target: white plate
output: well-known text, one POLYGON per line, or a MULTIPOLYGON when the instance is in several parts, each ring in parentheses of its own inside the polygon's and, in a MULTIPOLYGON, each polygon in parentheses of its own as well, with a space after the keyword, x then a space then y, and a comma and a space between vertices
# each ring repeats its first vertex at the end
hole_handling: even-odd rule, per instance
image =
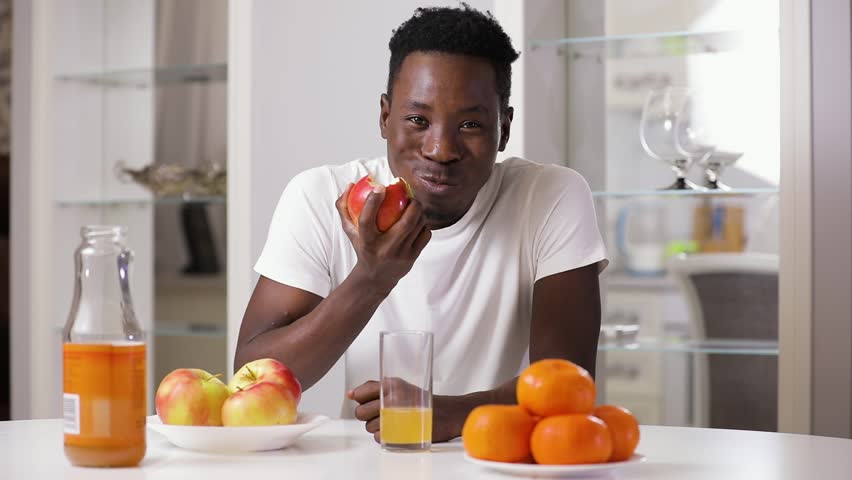
POLYGON ((296 423, 287 425, 244 427, 190 426, 163 424, 157 415, 147 416, 147 425, 153 430, 163 435, 173 444, 180 447, 193 450, 229 453, 274 450, 284 448, 292 444, 302 435, 326 422, 329 418, 320 414, 299 413, 296 423))
POLYGON ((616 470, 643 462, 645 457, 639 454, 634 454, 630 459, 620 462, 593 464, 567 465, 545 465, 510 463, 483 460, 474 458, 465 453, 465 459, 475 464, 506 474, 529 477, 553 478, 564 477, 580 477, 594 475, 601 475, 616 470))

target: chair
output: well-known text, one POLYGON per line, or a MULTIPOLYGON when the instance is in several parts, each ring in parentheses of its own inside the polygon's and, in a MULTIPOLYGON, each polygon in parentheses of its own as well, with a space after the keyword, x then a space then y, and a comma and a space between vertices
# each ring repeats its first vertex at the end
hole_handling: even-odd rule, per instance
MULTIPOLYGON (((669 268, 684 293, 691 313, 690 332, 696 340, 778 340, 778 256, 770 254, 740 253, 714 253, 676 256, 669 260, 669 268)), ((778 364, 776 356, 746 355, 694 354, 692 369, 692 410, 694 426, 770 431, 777 431, 777 402, 778 364)))

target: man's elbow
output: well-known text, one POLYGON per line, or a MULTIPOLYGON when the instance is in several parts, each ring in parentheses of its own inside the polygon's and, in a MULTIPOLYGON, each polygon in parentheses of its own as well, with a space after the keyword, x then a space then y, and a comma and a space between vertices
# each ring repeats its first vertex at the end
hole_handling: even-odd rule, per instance
POLYGON ((235 353, 233 364, 233 370, 234 372, 238 371, 241 367, 250 362, 257 359, 252 354, 250 346, 238 343, 235 353))

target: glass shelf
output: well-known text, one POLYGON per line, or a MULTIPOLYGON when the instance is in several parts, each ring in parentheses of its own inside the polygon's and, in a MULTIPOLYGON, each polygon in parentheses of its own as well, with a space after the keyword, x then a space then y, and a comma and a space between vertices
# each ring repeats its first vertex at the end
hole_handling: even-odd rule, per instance
POLYGON ((227 82, 227 64, 202 64, 200 65, 179 65, 150 68, 128 69, 96 72, 65 74, 56 77, 61 81, 82 83, 114 87, 128 87, 145 88, 153 85, 227 82))
POLYGON ((225 338, 227 329, 223 326, 202 324, 192 324, 160 322, 155 325, 153 335, 167 337, 196 337, 219 338, 225 338))
POLYGON ((646 190, 620 191, 596 191, 592 192, 593 197, 600 198, 623 198, 646 197, 739 197, 750 196, 773 195, 779 193, 778 187, 760 187, 758 188, 741 188, 730 190, 646 190))
POLYGON ((168 196, 164 197, 141 198, 135 199, 83 199, 59 200, 56 202, 57 206, 62 208, 79 207, 115 207, 138 206, 140 207, 154 204, 165 205, 192 204, 220 204, 225 203, 227 197, 223 196, 191 196, 187 197, 177 196, 168 196))
MULTIPOLYGON (((196 337, 219 338, 225 338, 227 332, 224 326, 201 324, 193 324, 161 322, 154 326, 153 336, 178 337, 196 337)), ((64 329, 63 325, 57 325, 53 327, 53 331, 61 335, 64 329)), ((148 339, 152 336, 152 332, 148 331, 143 331, 143 338, 148 339)))
POLYGON ((549 47, 572 52, 574 57, 581 57, 585 54, 599 55, 603 53, 609 58, 677 56, 706 53, 717 53, 740 49, 745 42, 746 32, 737 30, 727 31, 687 31, 655 32, 631 34, 532 40, 529 45, 532 50, 549 47))
POLYGON ((599 345, 599 351, 626 351, 649 352, 678 353, 703 353, 710 354, 775 356, 779 354, 778 342, 773 340, 745 340, 723 339, 688 339, 666 338, 640 338, 634 341, 602 341, 599 345))

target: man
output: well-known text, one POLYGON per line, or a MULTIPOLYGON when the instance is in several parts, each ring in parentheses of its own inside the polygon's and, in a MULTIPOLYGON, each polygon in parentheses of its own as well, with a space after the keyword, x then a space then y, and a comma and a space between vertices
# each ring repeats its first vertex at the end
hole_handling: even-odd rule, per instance
POLYGON ((261 276, 250 301, 239 334, 235 366, 257 358, 274 357, 291 367, 305 389, 317 382, 341 357, 345 356, 348 405, 378 440, 379 423, 378 343, 381 330, 416 329, 434 332, 433 442, 457 437, 469 411, 483 403, 515 403, 515 379, 528 347, 530 360, 565 357, 594 372, 600 317, 598 272, 607 263, 588 185, 575 171, 559 166, 539 165, 516 158, 497 164, 496 156, 508 143, 513 111, 509 104, 511 64, 518 56, 506 34, 492 16, 464 7, 420 9, 392 35, 387 93, 380 97, 380 131, 387 144, 387 157, 311 169, 296 176, 284 190, 272 221, 267 242, 255 268, 261 276), (368 172, 384 185, 397 175, 410 183, 415 196, 399 221, 383 234, 376 228, 376 213, 385 191, 375 187, 355 225, 346 214, 346 199, 350 185, 368 172))

